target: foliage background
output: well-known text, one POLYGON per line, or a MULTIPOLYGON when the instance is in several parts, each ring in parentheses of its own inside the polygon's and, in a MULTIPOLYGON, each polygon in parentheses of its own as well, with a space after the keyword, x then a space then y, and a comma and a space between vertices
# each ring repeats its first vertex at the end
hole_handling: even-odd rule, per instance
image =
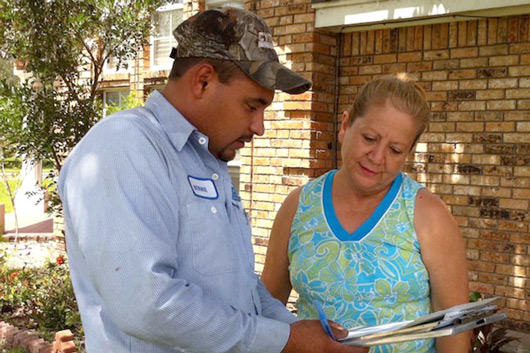
MULTIPOLYGON (((49 160, 53 162, 53 168, 48 176, 51 181, 48 192, 51 200, 50 211, 61 211, 60 203, 54 185, 65 158, 69 152, 102 116, 102 100, 100 88, 104 64, 110 56, 117 58, 118 67, 127 65, 127 61, 135 58, 147 43, 154 27, 150 15, 160 6, 169 1, 157 0, 86 0, 82 1, 60 0, 0 0, 0 58, 15 62, 30 74, 24 82, 16 83, 11 76, 0 81, 0 145, 5 148, 4 154, 39 160, 49 160)), ((9 76, 5 69, 0 74, 9 76)))
MULTIPOLYGON (((0 204, 4 204, 5 206, 5 213, 9 213, 13 212, 13 207, 9 198, 9 195, 6 186, 3 181, 0 181, 0 204)), ((8 181, 11 188, 11 190, 17 190, 21 183, 22 182, 18 179, 11 179, 8 181)))

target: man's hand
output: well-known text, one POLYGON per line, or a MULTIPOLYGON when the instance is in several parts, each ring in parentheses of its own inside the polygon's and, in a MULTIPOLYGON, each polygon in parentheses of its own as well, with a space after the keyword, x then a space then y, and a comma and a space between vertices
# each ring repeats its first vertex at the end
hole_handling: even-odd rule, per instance
MULTIPOLYGON (((357 347, 345 345, 331 339, 325 332, 319 320, 303 320, 290 324, 291 330, 289 340, 281 353, 359 353, 368 352, 368 348, 357 347)), ((347 330, 334 323, 331 323, 333 333, 336 338, 344 338, 347 334, 347 330)))

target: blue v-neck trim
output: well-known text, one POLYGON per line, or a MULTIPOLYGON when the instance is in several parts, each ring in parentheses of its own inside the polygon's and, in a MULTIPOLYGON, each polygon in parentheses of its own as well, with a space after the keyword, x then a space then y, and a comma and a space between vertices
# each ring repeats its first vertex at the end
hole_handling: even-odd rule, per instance
POLYGON ((337 238, 343 241, 358 241, 362 239, 371 232, 390 207, 397 196, 401 187, 403 180, 403 176, 401 173, 397 176, 389 190, 381 202, 372 214, 369 219, 364 222, 357 230, 352 233, 350 233, 343 228, 338 219, 333 206, 332 197, 332 188, 333 180, 336 170, 334 170, 327 175, 324 181, 322 196, 322 203, 325 217, 330 228, 337 238))

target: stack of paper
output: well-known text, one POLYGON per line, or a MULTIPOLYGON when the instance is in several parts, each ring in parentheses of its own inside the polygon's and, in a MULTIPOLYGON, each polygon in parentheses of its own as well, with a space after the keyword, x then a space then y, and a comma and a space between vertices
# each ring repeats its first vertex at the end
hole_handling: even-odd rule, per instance
POLYGON ((453 335, 482 326, 506 319, 506 314, 502 313, 497 313, 498 307, 491 303, 499 298, 497 297, 460 305, 447 309, 432 313, 414 320, 393 323, 369 327, 358 327, 350 329, 348 336, 338 340, 345 344, 360 346, 369 346, 430 338, 453 335))

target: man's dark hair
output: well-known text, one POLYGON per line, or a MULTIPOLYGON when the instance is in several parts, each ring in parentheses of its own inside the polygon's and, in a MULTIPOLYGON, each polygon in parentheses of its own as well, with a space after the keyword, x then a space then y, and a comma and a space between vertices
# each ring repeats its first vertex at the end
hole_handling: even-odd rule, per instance
POLYGON ((169 76, 169 80, 177 79, 181 77, 185 74, 188 69, 201 62, 205 61, 210 63, 213 65, 221 83, 225 84, 229 82, 233 77, 240 75, 244 75, 243 71, 239 67, 229 60, 223 60, 207 58, 201 58, 187 57, 185 58, 177 58, 175 59, 169 76))

